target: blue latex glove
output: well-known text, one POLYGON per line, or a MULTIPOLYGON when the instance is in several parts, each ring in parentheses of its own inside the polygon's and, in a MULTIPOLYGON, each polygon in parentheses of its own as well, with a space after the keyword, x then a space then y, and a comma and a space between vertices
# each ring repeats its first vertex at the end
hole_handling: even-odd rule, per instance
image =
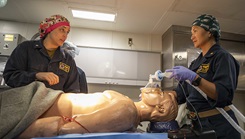
POLYGON ((170 78, 174 78, 173 77, 178 80, 181 81, 189 80, 191 82, 194 80, 197 75, 196 73, 192 71, 185 67, 181 66, 177 66, 173 67, 173 69, 168 69, 164 71, 167 72, 172 72, 172 76, 171 74, 170 78))

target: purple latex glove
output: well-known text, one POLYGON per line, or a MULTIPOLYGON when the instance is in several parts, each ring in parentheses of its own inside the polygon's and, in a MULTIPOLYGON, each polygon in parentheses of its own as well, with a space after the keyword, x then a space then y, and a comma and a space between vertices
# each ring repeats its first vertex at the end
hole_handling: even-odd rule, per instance
POLYGON ((191 82, 194 80, 197 75, 196 73, 192 71, 185 67, 181 66, 177 66, 173 67, 173 69, 168 69, 164 71, 167 72, 172 72, 172 76, 171 74, 170 78, 174 78, 173 77, 178 80, 181 81, 189 80, 191 82))

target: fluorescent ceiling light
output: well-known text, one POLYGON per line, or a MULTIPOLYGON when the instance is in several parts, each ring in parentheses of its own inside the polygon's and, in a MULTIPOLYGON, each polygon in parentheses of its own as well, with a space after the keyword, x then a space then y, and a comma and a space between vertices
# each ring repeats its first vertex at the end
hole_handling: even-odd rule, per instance
POLYGON ((94 12, 90 11, 74 10, 72 8, 72 11, 73 17, 87 19, 94 20, 107 21, 114 22, 115 20, 115 16, 117 15, 113 14, 107 13, 94 12))

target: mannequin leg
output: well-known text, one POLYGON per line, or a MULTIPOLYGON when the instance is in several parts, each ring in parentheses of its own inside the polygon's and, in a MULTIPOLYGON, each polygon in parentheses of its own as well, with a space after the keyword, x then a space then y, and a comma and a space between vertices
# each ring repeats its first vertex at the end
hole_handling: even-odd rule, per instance
POLYGON ((19 135, 18 139, 25 139, 35 137, 47 137, 56 136, 58 135, 58 131, 61 126, 64 125, 64 121, 62 117, 58 116, 54 116, 56 117, 50 117, 38 119, 34 122, 23 132, 19 135))

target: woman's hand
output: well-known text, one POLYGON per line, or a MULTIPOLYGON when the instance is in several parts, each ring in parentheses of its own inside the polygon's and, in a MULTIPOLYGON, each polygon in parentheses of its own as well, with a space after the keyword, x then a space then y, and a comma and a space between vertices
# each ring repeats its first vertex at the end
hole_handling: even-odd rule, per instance
POLYGON ((41 81, 46 81, 50 84, 48 85, 54 85, 59 83, 59 76, 58 76, 52 72, 40 72, 36 74, 36 78, 41 81))

